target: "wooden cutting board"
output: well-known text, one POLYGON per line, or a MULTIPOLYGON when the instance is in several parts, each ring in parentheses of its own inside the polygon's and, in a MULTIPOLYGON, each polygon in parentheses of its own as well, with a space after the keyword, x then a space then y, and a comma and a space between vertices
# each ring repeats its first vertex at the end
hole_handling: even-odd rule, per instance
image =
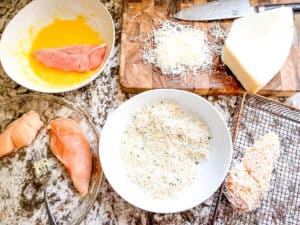
MULTIPOLYGON (((145 90, 161 88, 169 88, 182 89, 192 91, 202 95, 221 95, 241 94, 245 92, 241 85, 230 72, 221 62, 220 57, 216 56, 214 60, 214 68, 210 75, 206 73, 202 72, 195 76, 189 74, 183 78, 171 78, 161 74, 160 70, 154 66, 144 64, 142 60, 142 53, 145 42, 144 40, 154 27, 159 25, 159 20, 172 19, 167 16, 168 8, 168 0, 124 0, 123 24, 121 41, 120 76, 120 83, 123 90, 130 93, 137 93, 145 90)), ((279 96, 288 96, 300 91, 300 47, 299 42, 293 45, 289 56, 285 64, 280 71, 258 94, 262 95, 279 96)), ((228 20, 227 21, 211 22, 183 22, 181 23, 193 25, 200 28, 211 29, 214 23, 218 23, 225 28, 229 26, 233 22, 228 20)), ((176 3, 172 13, 186 7, 189 7, 195 4, 200 4, 207 1, 199 0, 174 0, 176 3)), ((288 0, 252 0, 251 5, 275 4, 285 2, 288 0)), ((294 0, 294 2, 299 2, 299 0, 294 0)), ((276 52, 276 45, 274 49, 276 52)))

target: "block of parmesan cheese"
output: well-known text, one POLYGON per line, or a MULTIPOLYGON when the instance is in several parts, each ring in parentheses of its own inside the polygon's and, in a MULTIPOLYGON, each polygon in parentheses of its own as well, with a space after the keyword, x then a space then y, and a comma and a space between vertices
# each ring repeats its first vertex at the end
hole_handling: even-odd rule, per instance
POLYGON ((269 82, 279 71, 284 64, 289 54, 293 40, 294 32, 293 12, 288 6, 266 11, 235 20, 231 28, 225 43, 221 56, 223 61, 237 78, 246 90, 251 93, 255 93, 269 82))

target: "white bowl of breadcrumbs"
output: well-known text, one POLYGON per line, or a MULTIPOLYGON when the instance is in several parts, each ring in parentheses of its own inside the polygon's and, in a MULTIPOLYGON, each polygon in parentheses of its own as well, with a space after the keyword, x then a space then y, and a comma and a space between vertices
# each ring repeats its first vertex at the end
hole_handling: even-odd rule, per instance
POLYGON ((148 211, 160 213, 172 213, 187 210, 201 203, 210 197, 219 187, 225 178, 230 166, 232 155, 232 145, 230 133, 220 113, 205 99, 195 94, 185 91, 170 89, 158 89, 138 94, 130 99, 110 114, 102 131, 99 150, 102 167, 107 179, 117 193, 131 204, 148 211))

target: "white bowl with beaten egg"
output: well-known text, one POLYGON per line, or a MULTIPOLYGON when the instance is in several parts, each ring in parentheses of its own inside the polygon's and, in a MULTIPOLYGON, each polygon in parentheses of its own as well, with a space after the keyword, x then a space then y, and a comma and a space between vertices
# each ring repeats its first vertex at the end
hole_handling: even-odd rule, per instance
MULTIPOLYGON (((29 89, 41 92, 52 93, 64 92, 76 89, 86 85, 98 77, 104 69, 112 54, 115 36, 114 23, 108 11, 102 3, 98 0, 33 0, 20 11, 9 23, 5 29, 2 36, 0 46, 0 57, 3 68, 9 77, 19 84, 29 89), (36 37, 43 28, 48 26, 56 20, 75 20, 80 17, 84 18, 86 25, 97 35, 102 42, 107 44, 106 52, 102 63, 98 68, 85 74, 77 74, 73 76, 65 72, 65 78, 63 71, 58 71, 58 77, 61 72, 62 81, 56 78, 51 80, 51 75, 47 75, 47 73, 39 72, 32 67, 30 60, 32 54, 31 49, 34 41, 36 37)), ((76 44, 77 38, 81 44, 85 44, 83 40, 89 37, 84 37, 84 31, 78 30, 78 35, 74 35, 69 45, 76 44), (82 40, 80 40, 78 36, 82 36, 82 40)), ((59 32, 53 39, 57 39, 58 43, 68 37, 67 32, 59 32)), ((48 38, 44 38, 46 43, 48 38)), ((48 72, 47 67, 44 71, 48 72)))
MULTIPOLYGON (((172 213, 187 210, 201 203, 210 197, 220 186, 228 172, 232 157, 232 148, 231 135, 221 114, 215 109, 213 105, 203 98, 190 92, 171 89, 157 89, 139 94, 131 98, 116 109, 113 113, 109 115, 102 131, 99 151, 101 164, 105 175, 107 179, 116 192, 128 202, 142 209, 153 212, 162 213, 172 213), (197 171, 193 181, 187 186, 173 195, 166 198, 157 198, 147 192, 147 190, 131 180, 128 176, 124 164, 121 153, 124 133, 132 122, 133 115, 147 106, 152 106, 162 101, 170 101, 176 103, 184 113, 193 115, 200 119, 208 128, 211 136, 209 147, 209 151, 207 159, 197 165, 197 171)), ((161 151, 158 146, 157 151, 161 151)))

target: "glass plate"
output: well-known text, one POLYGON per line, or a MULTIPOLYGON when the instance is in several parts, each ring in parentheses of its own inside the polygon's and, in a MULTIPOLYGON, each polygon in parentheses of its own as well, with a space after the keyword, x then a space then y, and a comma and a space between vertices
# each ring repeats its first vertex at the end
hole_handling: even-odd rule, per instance
POLYGON ((39 113, 44 124, 38 135, 32 144, 8 156, 0 158, 0 225, 25 224, 47 224, 48 219, 45 208, 43 196, 43 188, 35 179, 33 166, 38 152, 39 157, 48 159, 51 169, 51 176, 48 182, 47 193, 52 213, 58 224, 80 224, 95 202, 97 194, 100 188, 103 174, 100 165, 98 151, 99 137, 95 128, 85 113, 81 110, 70 103, 59 98, 52 96, 40 94, 29 94, 8 99, 0 104, 0 131, 4 130, 8 124, 30 110, 33 110, 39 113), (48 122, 56 117, 71 118, 76 120, 80 125, 88 139, 91 148, 93 161, 92 172, 89 189, 89 193, 82 199, 77 191, 76 191, 68 174, 63 166, 50 151, 49 146, 49 139, 47 129, 48 122))

